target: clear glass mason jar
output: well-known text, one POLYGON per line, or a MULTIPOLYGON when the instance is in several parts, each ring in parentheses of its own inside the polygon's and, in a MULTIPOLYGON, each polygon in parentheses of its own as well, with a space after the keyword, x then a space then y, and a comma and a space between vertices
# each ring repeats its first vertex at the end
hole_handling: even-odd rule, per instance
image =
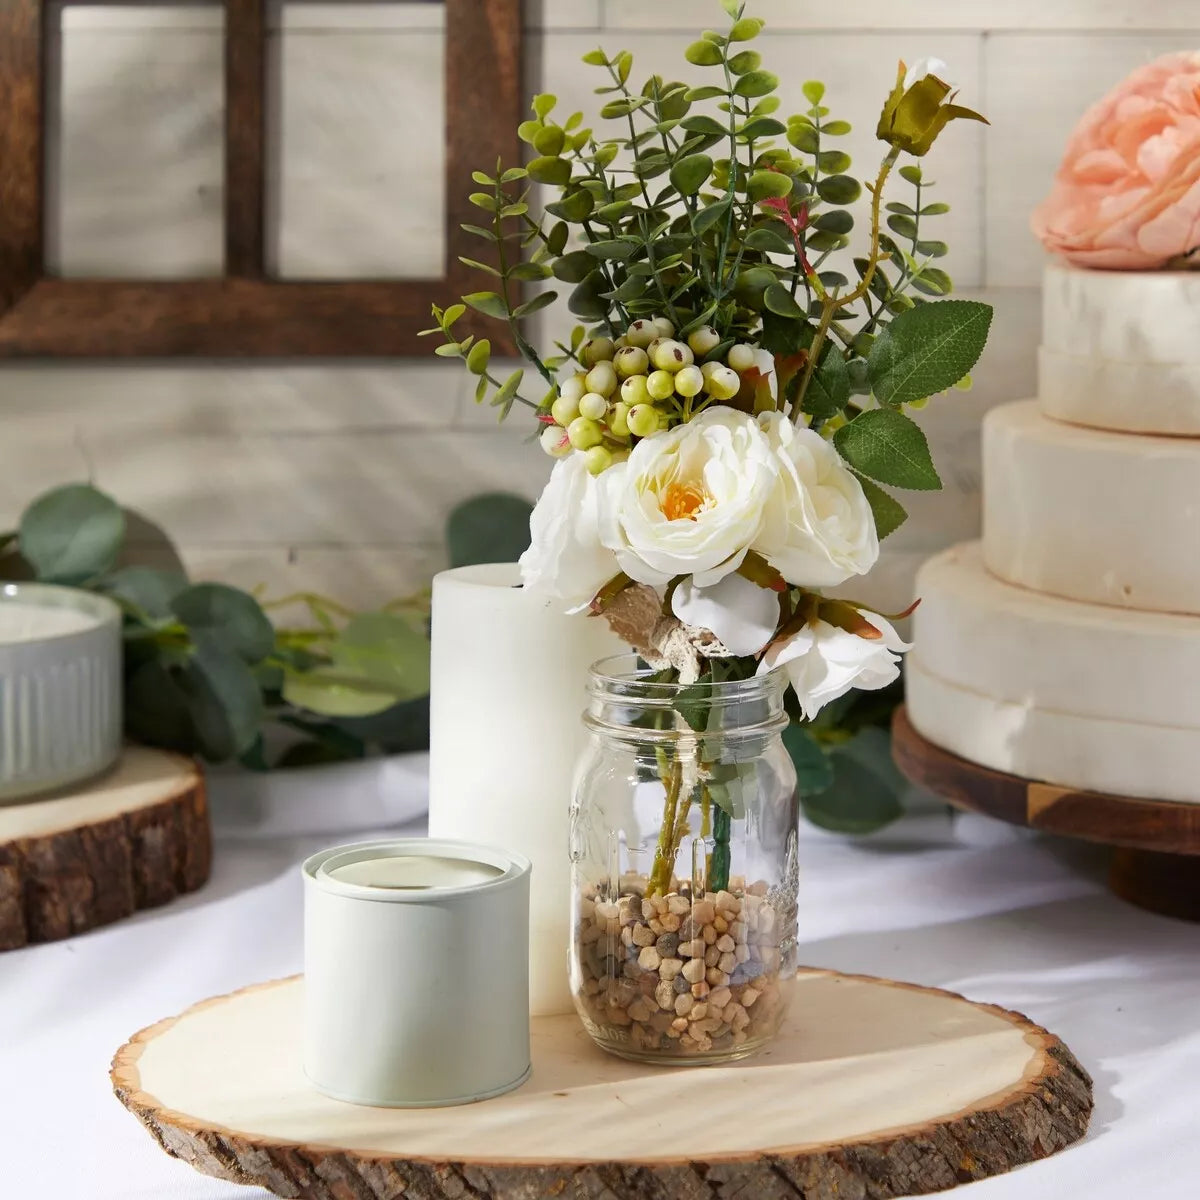
POLYGON ((795 770, 782 741, 786 677, 781 671, 747 680, 687 685, 668 683, 630 656, 604 660, 592 667, 585 723, 591 735, 577 775, 571 812, 572 912, 571 986, 577 1009, 593 1039, 604 1049, 627 1058, 657 1063, 712 1064, 746 1057, 766 1044, 782 1025, 796 963, 799 798, 795 770))

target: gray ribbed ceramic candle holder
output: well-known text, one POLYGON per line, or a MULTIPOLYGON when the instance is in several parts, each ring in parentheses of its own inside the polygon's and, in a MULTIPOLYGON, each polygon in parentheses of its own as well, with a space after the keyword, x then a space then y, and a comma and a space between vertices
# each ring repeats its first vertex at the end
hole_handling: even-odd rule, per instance
POLYGON ((121 655, 121 611, 110 599, 72 588, 30 583, 0 585, 0 804, 69 785, 104 771, 120 755, 122 726, 121 655))
POLYGON ((483 1100, 520 1086, 530 1072, 528 954, 530 861, 518 855, 472 843, 433 839, 401 839, 338 847, 313 855, 302 866, 305 889, 305 1074, 325 1095, 353 1103, 394 1107, 432 1107, 483 1100))

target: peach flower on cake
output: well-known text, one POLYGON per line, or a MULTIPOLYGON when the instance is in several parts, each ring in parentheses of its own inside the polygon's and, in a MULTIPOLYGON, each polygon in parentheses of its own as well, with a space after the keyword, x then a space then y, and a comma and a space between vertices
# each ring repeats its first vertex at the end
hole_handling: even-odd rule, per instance
POLYGON ((1031 227, 1047 248, 1081 267, 1135 270, 1200 264, 1200 132, 1200 51, 1167 55, 1139 69, 1087 112, 1070 139, 1051 194, 1034 213, 1031 227))

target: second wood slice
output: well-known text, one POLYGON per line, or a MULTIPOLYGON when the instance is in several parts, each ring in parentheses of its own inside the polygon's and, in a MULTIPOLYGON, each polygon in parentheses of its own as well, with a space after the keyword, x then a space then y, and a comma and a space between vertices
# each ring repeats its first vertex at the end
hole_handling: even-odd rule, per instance
POLYGON ((893 1197, 936 1191, 1005 1171, 1063 1148, 1084 1135, 1092 1105, 1091 1081, 1061 1041, 1019 1015, 944 992, 829 972, 804 972, 797 978, 788 1023, 770 1048, 751 1060, 723 1067, 665 1069, 631 1064, 596 1050, 574 1015, 533 1020, 533 1073, 529 1084, 496 1100, 458 1108, 402 1110, 358 1107, 324 1098, 307 1083, 301 1071, 303 983, 288 979, 208 1001, 144 1031, 118 1052, 111 1071, 116 1093, 166 1150, 207 1174, 310 1200, 368 1200, 406 1196, 514 1200, 559 1196, 579 1200, 682 1200, 729 1194, 758 1200, 893 1197))
POLYGON ((68 937, 163 903, 201 886, 207 880, 211 863, 211 835, 201 770, 194 762, 177 754, 128 745, 117 764, 103 776, 63 791, 0 806, 0 951, 68 937))

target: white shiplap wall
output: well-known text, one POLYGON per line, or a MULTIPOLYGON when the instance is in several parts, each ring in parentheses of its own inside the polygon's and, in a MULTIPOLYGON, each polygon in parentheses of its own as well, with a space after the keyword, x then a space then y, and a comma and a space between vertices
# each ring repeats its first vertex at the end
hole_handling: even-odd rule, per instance
MULTIPOLYGON (((365 606, 424 584, 442 562, 441 527, 453 503, 481 489, 507 488, 535 496, 549 465, 516 425, 497 430, 490 412, 475 410, 467 381, 453 365, 430 363, 25 365, 0 367, 0 529, 39 489, 88 476, 171 532, 195 573, 280 590, 309 586, 365 606)), ((1139 63, 1170 49, 1200 45, 1200 0, 860 0, 837 7, 800 0, 758 0, 749 7, 771 22, 760 49, 784 81, 785 102, 800 107, 799 83, 810 77, 827 80, 831 103, 858 126, 848 148, 866 163, 875 115, 897 58, 935 54, 951 62, 965 99, 990 115, 993 128, 954 125, 937 150, 932 173, 955 210, 944 226, 959 289, 997 305, 995 334, 972 393, 952 396, 923 414, 949 493, 909 497, 913 519, 890 543, 876 583, 880 603, 899 604, 923 555, 978 528, 978 422, 989 405, 1033 392, 1041 250, 1027 232, 1028 211, 1044 192, 1068 130, 1088 102, 1139 63)), ((272 181, 273 257, 284 274, 423 274, 440 233, 440 9, 430 4, 307 3, 272 9, 272 63, 280 79, 272 181)), ((50 261, 74 274, 176 275, 216 270, 220 257, 219 14, 209 6, 68 9, 62 42, 62 136, 50 159, 50 178, 64 199, 50 225, 50 261)), ((526 0, 528 90, 554 90, 566 111, 594 104, 580 55, 597 44, 634 51, 637 75, 697 76, 680 58, 691 30, 723 20, 715 0, 526 0)))

